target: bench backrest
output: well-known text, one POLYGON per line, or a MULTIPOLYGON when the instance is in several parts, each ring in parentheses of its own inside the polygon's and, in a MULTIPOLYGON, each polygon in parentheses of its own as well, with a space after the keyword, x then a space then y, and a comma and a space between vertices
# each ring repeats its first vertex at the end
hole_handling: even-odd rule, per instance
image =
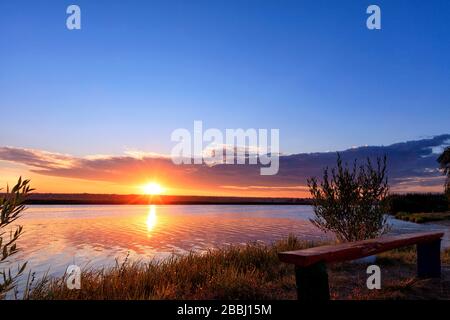
POLYGON ((441 232, 426 232, 422 233, 406 234, 394 236, 386 236, 374 239, 340 244, 315 247, 296 251, 282 252, 278 254, 279 258, 282 262, 290 263, 304 267, 320 262, 328 263, 348 260, 352 260, 372 255, 397 248, 421 243, 432 242, 441 239, 445 233, 441 232))

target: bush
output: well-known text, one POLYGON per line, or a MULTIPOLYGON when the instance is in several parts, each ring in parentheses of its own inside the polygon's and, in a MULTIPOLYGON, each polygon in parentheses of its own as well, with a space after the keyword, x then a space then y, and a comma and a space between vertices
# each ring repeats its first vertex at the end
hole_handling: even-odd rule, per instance
MULTIPOLYGON (((7 227, 18 219, 25 208, 24 203, 25 196, 32 190, 29 186, 29 180, 23 180, 20 178, 15 186, 10 191, 8 186, 6 192, 0 199, 0 266, 9 262, 10 257, 17 253, 18 249, 16 245, 16 242, 22 234, 23 229, 22 226, 17 226, 8 232, 6 230, 7 227), (9 233, 9 237, 5 236, 9 233)), ((21 265, 18 265, 18 271, 14 274, 12 274, 10 269, 0 269, 0 299, 5 297, 6 293, 15 287, 17 278, 22 274, 26 266, 26 262, 21 265)))
POLYGON ((312 198, 315 215, 311 222, 320 229, 326 232, 333 231, 339 241, 354 241, 377 237, 388 230, 385 214, 386 210, 386 200, 389 189, 386 172, 386 157, 382 159, 378 158, 376 168, 368 158, 365 165, 357 166, 356 159, 352 169, 343 164, 338 153, 337 168, 332 168, 330 177, 328 168, 324 169, 323 179, 319 186, 316 178, 308 179, 308 184, 312 198))
POLYGON ((424 212, 443 212, 448 210, 449 203, 447 197, 443 194, 430 194, 406 194, 402 195, 398 194, 389 196, 389 213, 396 215, 399 212, 419 213, 424 212))

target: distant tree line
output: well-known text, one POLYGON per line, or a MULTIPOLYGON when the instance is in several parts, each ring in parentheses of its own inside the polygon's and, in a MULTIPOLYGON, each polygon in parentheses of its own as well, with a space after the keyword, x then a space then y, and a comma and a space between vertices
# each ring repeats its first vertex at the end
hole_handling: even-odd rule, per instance
POLYGON ((449 205, 448 198, 444 194, 422 193, 423 194, 415 193, 410 193, 408 194, 393 194, 388 197, 388 212, 391 214, 395 214, 401 212, 415 213, 432 212, 443 212, 447 211, 449 205))

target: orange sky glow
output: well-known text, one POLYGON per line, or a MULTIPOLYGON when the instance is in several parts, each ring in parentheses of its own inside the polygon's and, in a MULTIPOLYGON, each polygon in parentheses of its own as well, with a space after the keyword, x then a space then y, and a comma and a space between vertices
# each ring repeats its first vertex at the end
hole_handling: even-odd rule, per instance
POLYGON ((142 179, 136 179, 128 183, 124 181, 111 181, 91 180, 75 178, 48 176, 36 173, 30 170, 26 166, 13 164, 4 161, 0 161, 0 186, 13 185, 19 176, 31 180, 32 187, 36 189, 35 192, 40 193, 83 193, 106 194, 146 194, 145 187, 148 183, 158 183, 163 189, 161 194, 172 195, 192 195, 215 196, 238 196, 261 197, 308 197, 309 194, 304 187, 289 187, 278 190, 279 188, 259 186, 243 186, 221 185, 214 186, 210 184, 203 184, 199 182, 192 181, 179 176, 171 178, 169 172, 162 172, 152 175, 142 175, 142 179))
MULTIPOLYGON (((157 176, 143 176, 141 180, 129 183, 123 182, 99 181, 73 178, 48 176, 35 173, 22 166, 13 165, 0 161, 2 165, 0 168, 0 185, 4 187, 8 184, 13 185, 19 176, 30 179, 33 187, 37 193, 82 193, 105 194, 145 194, 145 185, 151 182, 159 184, 163 189, 161 194, 170 195, 191 195, 214 196, 237 196, 260 197, 283 197, 302 198, 309 197, 309 193, 306 186, 295 186, 282 188, 258 186, 237 186, 217 185, 219 186, 204 185, 183 179, 177 178, 171 179, 169 174, 161 174, 157 176)), ((441 192, 440 187, 422 187, 419 189, 413 186, 404 186, 401 191, 406 192, 414 192, 418 191, 431 192, 441 192)))
MULTIPOLYGON (((260 166, 247 164, 238 165, 174 164, 169 157, 162 155, 137 154, 76 156, 33 149, 2 147, 0 151, 0 188, 14 184, 20 176, 31 180, 31 184, 37 193, 81 193, 104 194, 151 194, 217 196, 262 197, 278 197, 301 198, 310 197, 306 181, 311 176, 320 177, 325 166, 332 165, 334 160, 325 153, 321 156, 329 161, 318 162, 317 155, 309 155, 297 156, 293 162, 291 157, 285 157, 277 174, 265 176, 260 174, 260 166)), ((423 174, 416 174, 419 170, 413 165, 407 174, 400 175, 405 169, 390 172, 391 192, 442 192, 445 177, 428 164, 423 174)), ((397 160, 404 169, 405 163, 397 160)), ((432 158, 431 165, 438 166, 432 158)))

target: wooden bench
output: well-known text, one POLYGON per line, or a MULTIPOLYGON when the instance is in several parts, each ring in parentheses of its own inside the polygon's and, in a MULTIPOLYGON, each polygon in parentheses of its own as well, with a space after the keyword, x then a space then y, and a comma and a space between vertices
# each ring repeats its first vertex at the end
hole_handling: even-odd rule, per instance
POLYGON ((375 239, 332 245, 321 246, 297 251, 282 252, 278 254, 279 258, 282 262, 293 264, 295 265, 296 282, 298 298, 304 300, 330 300, 327 268, 327 263, 339 262, 349 260, 354 260, 398 248, 413 245, 417 245, 417 273, 419 278, 431 278, 440 277, 441 270, 440 255, 440 248, 441 238, 445 235, 441 232, 427 232, 423 233, 406 234, 395 236, 386 236, 375 239))

